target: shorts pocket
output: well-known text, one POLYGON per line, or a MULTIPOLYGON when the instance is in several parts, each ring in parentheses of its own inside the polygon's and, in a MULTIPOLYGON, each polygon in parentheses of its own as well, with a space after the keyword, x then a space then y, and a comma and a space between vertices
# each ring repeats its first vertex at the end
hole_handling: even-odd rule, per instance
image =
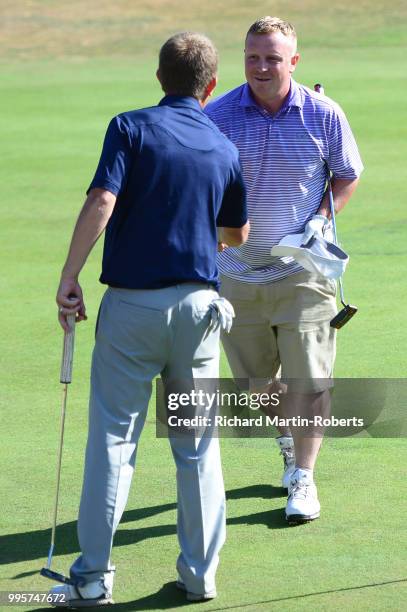
POLYGON ((167 325, 166 313, 161 310, 120 300, 110 307, 103 308, 98 333, 98 338, 103 339, 124 352, 143 355, 154 354, 160 345, 164 342, 167 325))

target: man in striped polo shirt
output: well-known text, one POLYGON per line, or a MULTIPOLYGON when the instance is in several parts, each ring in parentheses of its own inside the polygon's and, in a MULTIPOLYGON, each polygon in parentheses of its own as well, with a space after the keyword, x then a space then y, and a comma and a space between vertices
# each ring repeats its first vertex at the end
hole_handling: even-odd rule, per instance
MULTIPOLYGON (((343 208, 356 188, 363 166, 348 121, 339 106, 330 99, 295 82, 292 76, 299 59, 296 34, 292 25, 277 18, 263 17, 250 26, 245 43, 245 69, 247 82, 213 101, 206 109, 208 115, 239 149, 246 184, 251 231, 249 239, 243 246, 229 248, 221 241, 219 263, 222 279, 222 294, 234 304, 236 317, 232 333, 222 341, 235 378, 250 378, 250 389, 266 389, 281 368, 282 379, 308 379, 313 391, 305 396, 310 415, 322 413, 327 388, 331 386, 335 353, 335 331, 329 324, 336 311, 336 287, 333 281, 311 274, 290 258, 271 257, 270 250, 286 235, 307 231, 307 235, 324 234, 330 229, 329 199, 326 189, 327 172, 332 173, 332 185, 337 213, 343 208)), ((320 509, 313 473, 322 435, 305 437, 303 428, 281 427, 277 441, 285 462, 283 482, 289 493, 285 515, 289 522, 304 522, 319 517, 320 509)), ((290 406, 295 395, 288 392, 286 404, 290 406)))

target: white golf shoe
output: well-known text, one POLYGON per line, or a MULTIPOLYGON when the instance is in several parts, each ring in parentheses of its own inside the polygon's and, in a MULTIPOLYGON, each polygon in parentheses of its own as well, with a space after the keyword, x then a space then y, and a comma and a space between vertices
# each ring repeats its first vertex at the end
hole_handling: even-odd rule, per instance
POLYGON ((312 477, 300 469, 296 469, 292 475, 288 491, 289 493, 285 512, 287 520, 289 524, 297 524, 311 521, 320 517, 320 505, 317 494, 317 489, 312 477))
POLYGON ((280 449, 280 454, 282 455, 284 463, 284 470, 281 481, 282 487, 288 489, 292 475, 295 470, 295 452, 294 447, 293 438, 289 436, 282 436, 275 438, 276 442, 280 449))
POLYGON ((80 587, 67 584, 57 585, 51 588, 48 594, 52 597, 51 605, 55 607, 63 607, 76 609, 90 607, 95 607, 113 604, 111 589, 112 585, 107 584, 110 580, 106 579, 87 583, 86 585, 80 587))

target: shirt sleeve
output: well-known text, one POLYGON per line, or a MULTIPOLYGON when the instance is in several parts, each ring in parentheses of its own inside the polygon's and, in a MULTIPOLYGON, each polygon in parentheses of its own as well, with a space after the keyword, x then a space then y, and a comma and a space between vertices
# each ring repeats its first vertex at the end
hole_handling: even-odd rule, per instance
POLYGON ((134 153, 132 143, 132 135, 130 130, 119 115, 111 120, 106 133, 99 163, 94 177, 87 191, 87 193, 94 188, 99 188, 108 190, 117 196, 123 189, 125 185, 131 165, 134 160, 134 153))
POLYGON ((239 228, 246 224, 248 219, 246 201, 246 191, 239 159, 237 157, 233 162, 231 170, 229 183, 225 191, 221 206, 216 223, 218 227, 224 227, 239 228))
POLYGON ((359 177, 363 170, 363 165, 356 142, 347 119, 342 110, 337 106, 332 116, 328 137, 328 151, 329 151, 327 163, 329 168, 333 172, 334 177, 346 179, 355 179, 359 177))

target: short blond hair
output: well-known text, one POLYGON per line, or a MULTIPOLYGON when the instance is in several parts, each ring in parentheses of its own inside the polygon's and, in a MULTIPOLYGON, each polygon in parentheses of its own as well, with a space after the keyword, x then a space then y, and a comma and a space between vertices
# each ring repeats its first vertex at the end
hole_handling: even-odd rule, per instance
POLYGON ((206 88, 212 79, 216 76, 218 64, 218 56, 217 51, 211 40, 202 34, 193 32, 181 32, 171 37, 162 47, 159 54, 159 71, 161 83, 165 93, 187 96, 192 96, 200 100, 203 96, 206 88))
POLYGON ((297 37, 296 32, 292 24, 277 17, 266 16, 259 19, 252 24, 247 32, 246 39, 249 34, 267 34, 275 32, 280 32, 285 36, 294 38, 296 41, 297 37))

